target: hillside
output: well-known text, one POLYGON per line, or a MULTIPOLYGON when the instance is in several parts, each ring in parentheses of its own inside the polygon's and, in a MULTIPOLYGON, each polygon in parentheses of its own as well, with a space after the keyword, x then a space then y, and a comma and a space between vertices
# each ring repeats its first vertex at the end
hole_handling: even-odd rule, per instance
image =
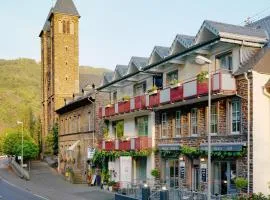
MULTIPOLYGON (((0 133, 6 128, 17 126, 16 125, 17 120, 27 121, 30 115, 34 114, 37 117, 40 113, 40 101, 41 81, 41 73, 40 64, 35 61, 36 60, 26 59, 6 60, 0 59, 0 133)), ((102 68, 98 68, 88 67, 85 66, 80 68, 80 73, 89 78, 97 84, 99 83, 102 74, 107 70, 102 68)))

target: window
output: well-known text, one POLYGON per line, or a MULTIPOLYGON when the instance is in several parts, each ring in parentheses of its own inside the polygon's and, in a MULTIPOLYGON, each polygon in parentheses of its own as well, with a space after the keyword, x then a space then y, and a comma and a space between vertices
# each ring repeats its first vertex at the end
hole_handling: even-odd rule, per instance
POLYGON ((166 85, 168 86, 169 85, 174 84, 175 81, 178 81, 178 70, 175 71, 167 73, 166 80, 166 85))
POLYGON ((240 131, 240 101, 232 101, 231 105, 232 121, 232 133, 239 133, 240 131))
POLYGON ((115 138, 120 139, 124 136, 124 120, 119 120, 121 121, 116 121, 112 122, 112 125, 115 136, 115 138))
POLYGON ((224 54, 218 57, 219 62, 220 66, 220 68, 226 69, 228 70, 232 70, 232 53, 226 53, 228 54, 224 54))
POLYGON ((161 137, 165 138, 168 137, 168 124, 167 113, 162 113, 162 124, 161 125, 162 127, 161 130, 162 128, 161 132, 162 130, 161 137))
POLYGON ((198 112, 197 108, 193 108, 191 111, 191 135, 196 136, 198 133, 198 126, 197 122, 198 120, 197 118, 198 112))
POLYGON ((114 92, 113 93, 113 103, 117 103, 117 91, 116 91, 114 92))
POLYGON ((67 21, 67 31, 66 31, 68 35, 70 32, 70 21, 67 21))
POLYGON ((181 136, 182 128, 181 115, 181 111, 176 111, 175 126, 175 137, 179 137, 181 136))
POLYGON ((134 87, 134 96, 138 96, 143 95, 146 91, 146 82, 142 82, 144 83, 136 84, 134 87))
POLYGON ((148 116, 145 116, 141 117, 137 117, 136 120, 136 127, 138 135, 139 136, 148 136, 148 116))
POLYGON ((66 31, 66 21, 64 19, 63 24, 63 32, 65 35, 66 31))
POLYGON ((217 107, 216 105, 212 105, 211 108, 211 133, 215 133, 213 134, 217 133, 218 116, 217 113, 217 107))

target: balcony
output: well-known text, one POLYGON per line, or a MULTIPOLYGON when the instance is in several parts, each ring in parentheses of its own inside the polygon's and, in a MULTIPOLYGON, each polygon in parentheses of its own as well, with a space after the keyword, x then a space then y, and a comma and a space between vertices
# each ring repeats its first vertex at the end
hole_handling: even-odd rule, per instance
MULTIPOLYGON (((186 100, 186 101, 203 96, 208 95, 208 81, 199 82, 196 77, 195 78, 184 81, 180 84, 173 86, 162 89, 164 90, 159 90, 152 93, 134 97, 127 101, 122 101, 117 103, 113 105, 107 111, 103 106, 99 110, 99 117, 111 117, 115 115, 120 114, 129 113, 136 110, 146 110, 150 108, 159 107, 168 104, 179 102, 186 100)), ((230 72, 226 71, 218 71, 213 73, 211 77, 211 86, 212 94, 231 94, 235 93, 236 89, 236 83, 230 72)))
POLYGON ((144 95, 140 96, 135 97, 135 110, 139 110, 147 108, 146 107, 146 96, 144 95))
POLYGON ((113 141, 102 141, 101 146, 102 150, 109 151, 115 150, 118 151, 136 151, 143 150, 147 149, 152 148, 152 138, 145 136, 139 136, 141 137, 131 138, 128 140, 119 140, 117 139, 113 141))

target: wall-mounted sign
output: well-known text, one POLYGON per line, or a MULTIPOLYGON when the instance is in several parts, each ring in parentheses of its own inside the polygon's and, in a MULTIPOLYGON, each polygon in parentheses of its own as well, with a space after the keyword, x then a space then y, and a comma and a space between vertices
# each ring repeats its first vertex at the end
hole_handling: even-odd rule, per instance
POLYGON ((95 153, 95 148, 88 147, 87 150, 87 158, 89 159, 93 159, 93 157, 95 153))
MULTIPOLYGON (((219 144, 212 144, 211 147, 211 151, 228 151, 235 152, 242 151, 242 149, 244 145, 245 144, 231 144, 221 143, 219 144)), ((200 146, 200 150, 207 151, 208 151, 208 145, 206 144, 201 144, 200 146)))
POLYGON ((158 149, 162 151, 179 151, 180 149, 180 144, 160 144, 159 146, 158 144, 158 149))
POLYGON ((202 166, 200 167, 201 169, 201 181, 203 182, 207 182, 207 164, 204 163, 200 165, 202 166))
POLYGON ((185 162, 184 161, 180 161, 179 165, 180 169, 180 179, 185 179, 185 162))

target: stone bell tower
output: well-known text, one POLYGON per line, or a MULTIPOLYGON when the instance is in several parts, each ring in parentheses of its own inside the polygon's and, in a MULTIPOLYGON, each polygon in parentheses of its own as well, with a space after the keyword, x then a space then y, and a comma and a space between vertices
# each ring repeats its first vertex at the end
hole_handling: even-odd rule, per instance
POLYGON ((42 106, 42 131, 43 151, 44 149, 44 139, 57 121, 58 117, 55 111, 63 106, 64 106, 64 98, 72 98, 72 95, 79 92, 79 28, 79 20, 80 16, 72 0, 57 0, 56 5, 52 7, 46 20, 43 28, 39 36, 41 39, 41 68, 42 96, 41 100, 42 106))

